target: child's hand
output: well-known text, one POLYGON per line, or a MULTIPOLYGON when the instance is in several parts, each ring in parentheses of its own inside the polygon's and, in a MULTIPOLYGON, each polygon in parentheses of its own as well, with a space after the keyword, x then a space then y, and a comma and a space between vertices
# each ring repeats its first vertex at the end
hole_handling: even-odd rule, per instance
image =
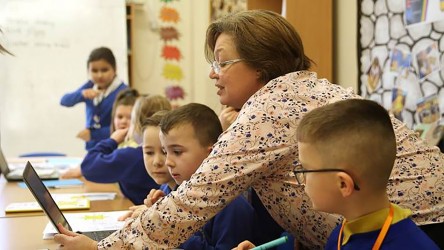
POLYGON ((77 138, 79 138, 87 142, 91 140, 91 133, 89 129, 85 129, 81 130, 77 135, 77 138))
POLYGON ((59 178, 61 179, 65 179, 80 178, 82 175, 81 171, 81 167, 80 166, 76 166, 76 167, 68 169, 67 171, 61 174, 59 178))
POLYGON ((118 221, 123 221, 127 219, 128 218, 134 218, 138 217, 138 215, 146 209, 148 208, 144 205, 136 205, 138 206, 133 206, 129 207, 129 211, 123 215, 118 218, 118 221))
POLYGON ((90 89, 86 89, 82 91, 82 94, 84 98, 89 99, 93 99, 98 96, 101 92, 97 90, 95 90, 91 88, 90 89))
POLYGON ((239 113, 239 111, 231 107, 224 107, 219 115, 219 119, 221 123, 222 127, 222 128, 224 131, 234 122, 237 117, 239 113))
POLYGON ((110 138, 114 140, 119 144, 124 141, 126 135, 128 131, 128 128, 124 128, 126 129, 118 129, 113 132, 110 137, 110 138))
POLYGON ((164 192, 160 190, 152 189, 149 194, 148 194, 146 199, 144 199, 144 203, 146 207, 151 207, 156 201, 165 196, 165 194, 164 192))
POLYGON ((247 240, 242 242, 238 245, 238 246, 232 249, 233 250, 246 250, 254 248, 255 246, 254 244, 247 240))

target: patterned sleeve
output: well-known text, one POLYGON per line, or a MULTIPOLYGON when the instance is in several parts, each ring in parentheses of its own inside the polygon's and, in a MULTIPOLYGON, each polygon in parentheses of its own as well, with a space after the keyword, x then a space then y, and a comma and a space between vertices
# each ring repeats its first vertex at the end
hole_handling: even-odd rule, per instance
MULTIPOLYGON (((291 133, 287 108, 287 98, 263 88, 264 90, 252 97, 243 108, 234 124, 220 136, 211 153, 189 181, 182 184, 178 189, 159 201, 135 220, 129 222, 123 229, 98 243, 100 248, 130 248, 141 249, 146 247, 150 249, 167 248, 175 247, 191 236, 193 232, 201 227, 219 211, 223 209, 228 203, 257 181, 275 181, 271 176, 280 167, 291 168, 294 161, 296 148, 289 146, 289 137, 291 133), (272 98, 275 102, 269 102, 272 98)), ((281 175, 275 179, 282 179, 281 175)))

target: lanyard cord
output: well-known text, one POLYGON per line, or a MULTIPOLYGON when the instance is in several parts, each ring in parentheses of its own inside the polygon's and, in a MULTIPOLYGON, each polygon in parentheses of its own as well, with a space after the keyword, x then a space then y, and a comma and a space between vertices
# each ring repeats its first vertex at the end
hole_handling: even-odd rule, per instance
MULTIPOLYGON (((377 238, 374 245, 373 244, 372 250, 378 250, 382 244, 383 241, 387 233, 393 219, 394 212, 395 211, 391 203, 390 206, 389 213, 385 221, 377 238)), ((342 235, 344 227, 346 223, 346 220, 344 219, 339 233, 338 242, 338 248, 336 249, 340 250, 341 248, 342 235)))

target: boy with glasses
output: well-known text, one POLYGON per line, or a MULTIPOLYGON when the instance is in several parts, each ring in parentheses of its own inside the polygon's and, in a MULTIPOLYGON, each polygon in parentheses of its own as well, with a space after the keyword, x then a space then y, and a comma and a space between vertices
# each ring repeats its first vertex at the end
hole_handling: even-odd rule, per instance
MULTIPOLYGON (((396 156, 396 144, 394 131, 387 111, 377 103, 369 100, 355 99, 349 99, 320 107, 309 112, 302 118, 297 130, 297 137, 299 152, 300 167, 294 171, 298 184, 305 185, 305 191, 311 200, 313 208, 319 211, 341 215, 345 218, 342 223, 335 228, 328 239, 325 249, 440 249, 409 217, 412 211, 400 207, 390 202, 386 192, 386 187, 396 156)), ((249 249, 255 246, 251 242, 245 241, 238 245, 237 250, 249 249)))
POLYGON ((328 239, 326 249, 439 249, 431 239, 410 219, 411 211, 400 207, 389 201, 386 188, 396 156, 396 143, 394 131, 387 111, 377 103, 369 100, 351 99, 338 102, 318 108, 306 114, 302 119, 297 130, 297 135, 301 168, 294 171, 298 182, 305 185, 305 190, 312 202, 313 208, 320 211, 337 214, 344 216, 343 223, 335 228, 328 239))

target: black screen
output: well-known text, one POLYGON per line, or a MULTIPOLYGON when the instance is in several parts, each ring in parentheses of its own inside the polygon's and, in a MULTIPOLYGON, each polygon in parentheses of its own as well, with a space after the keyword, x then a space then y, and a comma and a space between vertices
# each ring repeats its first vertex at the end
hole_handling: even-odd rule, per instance
POLYGON ((68 229, 72 231, 71 227, 68 223, 66 219, 50 194, 48 190, 41 180, 32 166, 28 160, 25 169, 23 173, 23 178, 26 184, 40 205, 51 221, 55 228, 59 231, 57 227, 59 223, 68 229))

